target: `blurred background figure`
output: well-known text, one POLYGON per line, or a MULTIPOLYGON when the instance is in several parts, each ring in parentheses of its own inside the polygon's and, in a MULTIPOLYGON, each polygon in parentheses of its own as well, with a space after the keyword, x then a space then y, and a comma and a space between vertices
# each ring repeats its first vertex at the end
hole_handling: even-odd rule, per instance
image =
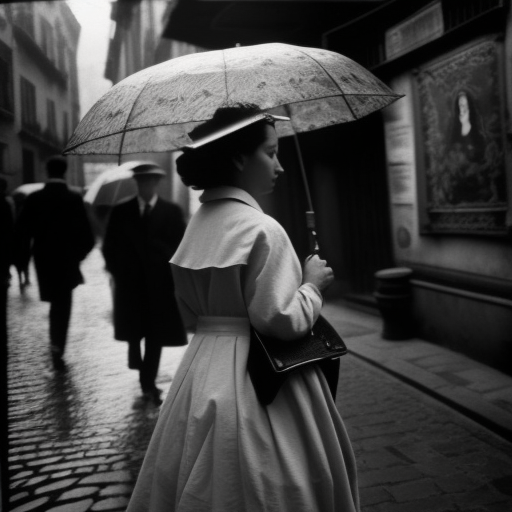
POLYGON ((6 302, 6 292, 9 285, 11 276, 10 272, 10 268, 14 261, 14 209, 12 199, 6 195, 7 183, 4 178, 0 178, 0 257, 2 288, 2 313, 6 302))
POLYGON ((139 379, 144 397, 159 405, 161 391, 155 384, 160 361, 162 346, 177 346, 187 344, 186 335, 174 295, 174 286, 169 261, 179 245, 185 230, 185 225, 180 207, 157 196, 157 186, 166 173, 154 163, 141 163, 133 168, 133 176, 137 185, 138 196, 114 206, 107 224, 103 247, 106 267, 113 277, 114 293, 114 333, 116 340, 128 341, 128 368, 139 370, 139 379), (142 338, 145 342, 144 358, 141 354, 142 338))
POLYGON ((18 269, 26 269, 33 254, 41 301, 50 302, 49 329, 51 352, 55 369, 64 369, 63 360, 72 306, 72 292, 75 287, 84 282, 80 269, 80 263, 94 247, 94 238, 81 195, 69 189, 65 180, 67 162, 65 158, 55 155, 46 162, 47 182, 44 188, 27 196, 16 222, 16 264, 18 269))
MULTIPOLYGON (((1 283, 0 327, 1 331, 0 338, 0 358, 2 362, 1 373, 1 389, 7 388, 7 301, 7 293, 11 277, 10 268, 14 261, 14 213, 12 204, 6 194, 7 187, 7 183, 4 178, 0 178, 0 261, 1 283)), ((0 410, 3 419, 3 414, 6 409, 6 402, 1 404, 0 410)), ((2 397, 7 395, 2 392, 2 397)), ((1 461, 7 460, 2 457, 1 461)))
MULTIPOLYGON (((17 219, 23 207, 25 201, 28 196, 29 195, 44 188, 44 183, 37 182, 35 183, 26 183, 18 187, 11 193, 14 209, 14 219, 17 219)), ((29 264, 29 258, 25 258, 23 262, 16 260, 16 267, 20 292, 24 293, 25 287, 31 284, 29 264)))
POLYGON ((117 204, 133 198, 138 194, 137 186, 133 177, 133 168, 145 162, 141 160, 127 162, 109 169, 99 174, 89 187, 84 196, 84 201, 90 213, 90 217, 96 234, 100 239, 104 237, 107 221, 113 207, 117 204))
MULTIPOLYGON (((6 195, 7 183, 5 179, 0 177, 0 284, 1 288, 0 321, 0 437, 1 441, 0 446, 0 484, 3 495, 8 486, 8 474, 7 470, 8 460, 8 420, 8 400, 7 396, 8 384, 8 369, 7 365, 8 355, 7 309, 8 291, 11 276, 10 268, 14 261, 14 216, 12 204, 6 195)), ((1 510, 6 500, 3 496, 0 506, 1 510)))

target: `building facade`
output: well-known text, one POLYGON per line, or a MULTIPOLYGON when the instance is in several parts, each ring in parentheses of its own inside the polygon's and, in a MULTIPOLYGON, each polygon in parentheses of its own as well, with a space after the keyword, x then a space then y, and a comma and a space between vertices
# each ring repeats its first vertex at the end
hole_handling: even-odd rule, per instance
MULTIPOLYGON (((109 46, 105 75, 114 85, 123 79, 145 68, 182 55, 203 51, 198 46, 163 37, 163 31, 167 24, 167 20, 175 6, 175 2, 156 2, 149 0, 121 1, 112 4, 111 18, 115 27, 109 46)), ((136 155, 126 155, 121 161, 146 158, 155 162, 167 171, 167 176, 160 185, 160 194, 164 197, 179 204, 188 216, 192 213, 196 206, 196 194, 190 194, 188 189, 181 182, 175 171, 175 161, 177 154, 166 152, 164 153, 148 153, 136 155)))
MULTIPOLYGON (((160 41, 154 48, 160 60, 176 56, 172 49, 182 45, 185 52, 196 51, 196 44, 211 50, 236 44, 279 42, 308 46, 320 46, 347 55, 367 68, 405 97, 390 107, 358 121, 298 135, 317 217, 317 226, 322 254, 334 269, 336 281, 329 294, 377 311, 375 296, 375 272, 387 268, 406 267, 412 269, 412 302, 416 336, 450 347, 512 374, 512 165, 511 154, 512 72, 512 21, 509 0, 392 0, 381 2, 268 2, 256 2, 176 0, 167 4, 160 41), (315 13, 326 13, 321 23, 315 13)), ((305 258, 309 249, 304 211, 308 210, 293 139, 280 139, 280 160, 287 171, 263 207, 283 224, 300 256, 305 258)))
POLYGON ((512 374, 512 204, 511 116, 512 110, 512 20, 509 1, 496 0, 434 1, 409 1, 392 0, 368 15, 325 34, 324 45, 328 48, 346 54, 370 69, 404 97, 383 112, 385 174, 388 186, 387 197, 390 219, 390 238, 394 265, 412 268, 413 304, 417 336, 443 344, 512 374))
MULTIPOLYGON (((0 174, 8 181, 9 191, 25 183, 41 182, 45 180, 44 162, 49 156, 61 153, 80 116, 77 74, 77 49, 80 32, 80 25, 65 2, 26 2, 0 5, 0 174)), ((68 182, 72 185, 83 186, 83 176, 80 162, 72 161, 68 170, 68 182)))

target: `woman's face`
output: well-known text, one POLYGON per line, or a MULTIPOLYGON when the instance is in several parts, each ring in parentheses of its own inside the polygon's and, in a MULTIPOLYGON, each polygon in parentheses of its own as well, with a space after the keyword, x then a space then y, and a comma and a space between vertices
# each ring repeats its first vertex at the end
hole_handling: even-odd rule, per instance
POLYGON ((265 140, 257 147, 255 151, 249 154, 241 155, 240 177, 244 189, 254 196, 258 196, 271 193, 273 190, 278 176, 284 172, 277 158, 278 148, 278 138, 274 127, 270 125, 265 125, 265 140))
POLYGON ((465 94, 461 94, 458 99, 459 112, 459 116, 461 120, 466 119, 469 115, 469 104, 467 96, 465 94))

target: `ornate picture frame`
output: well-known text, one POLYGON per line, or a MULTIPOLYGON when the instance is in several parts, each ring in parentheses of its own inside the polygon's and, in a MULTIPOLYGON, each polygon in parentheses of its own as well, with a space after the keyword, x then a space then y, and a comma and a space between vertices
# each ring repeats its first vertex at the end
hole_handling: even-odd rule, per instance
POLYGON ((503 102, 501 86, 501 56, 499 43, 494 39, 487 39, 465 48, 419 70, 416 75, 417 96, 420 119, 419 128, 418 167, 423 170, 421 178, 424 209, 421 224, 422 234, 456 234, 507 235, 506 217, 508 208, 505 150, 505 129, 503 117, 503 102))

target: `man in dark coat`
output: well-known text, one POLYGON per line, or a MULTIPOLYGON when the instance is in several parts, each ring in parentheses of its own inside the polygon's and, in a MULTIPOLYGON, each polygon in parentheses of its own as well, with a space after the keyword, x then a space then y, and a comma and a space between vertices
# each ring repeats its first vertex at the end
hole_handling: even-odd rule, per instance
POLYGON ((133 369, 139 369, 139 379, 144 396, 157 404, 161 404, 160 391, 155 385, 160 359, 162 346, 178 346, 186 344, 187 339, 174 294, 174 285, 169 261, 181 242, 185 228, 182 212, 178 206, 159 197, 156 192, 158 184, 165 172, 154 163, 137 165, 133 170, 138 189, 138 196, 115 206, 112 211, 107 225, 103 247, 107 270, 111 273, 114 283, 114 333, 116 340, 129 341, 128 366, 133 369), (141 341, 144 337, 145 343, 144 359, 141 356, 141 341))
POLYGON ((47 160, 46 167, 48 179, 44 188, 27 196, 16 223, 17 251, 17 268, 25 268, 33 254, 41 300, 50 302, 50 339, 53 361, 56 368, 61 370, 64 366, 62 358, 65 348, 72 304, 72 292, 75 287, 84 282, 80 269, 80 264, 94 247, 95 241, 82 198, 80 194, 69 189, 64 179, 67 168, 67 160, 57 155, 47 160))

